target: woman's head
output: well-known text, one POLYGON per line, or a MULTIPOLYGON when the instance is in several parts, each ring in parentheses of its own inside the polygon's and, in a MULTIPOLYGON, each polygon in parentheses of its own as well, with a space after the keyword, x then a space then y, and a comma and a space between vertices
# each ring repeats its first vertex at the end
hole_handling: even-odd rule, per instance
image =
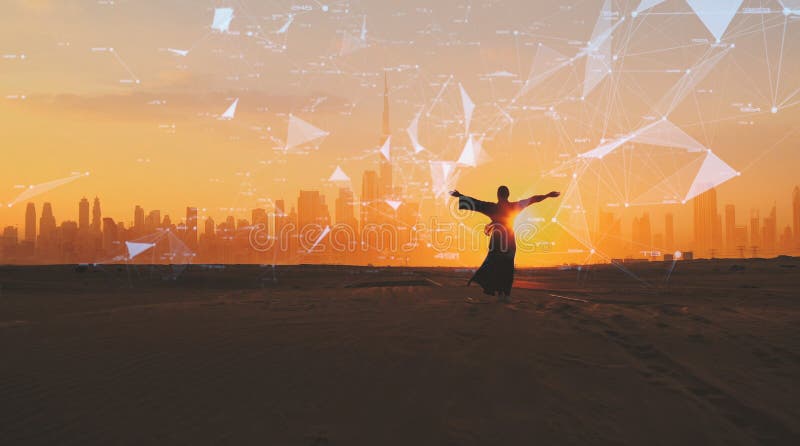
POLYGON ((503 201, 508 200, 509 194, 509 190, 507 186, 503 185, 502 185, 498 187, 497 192, 497 197, 499 201, 503 201))

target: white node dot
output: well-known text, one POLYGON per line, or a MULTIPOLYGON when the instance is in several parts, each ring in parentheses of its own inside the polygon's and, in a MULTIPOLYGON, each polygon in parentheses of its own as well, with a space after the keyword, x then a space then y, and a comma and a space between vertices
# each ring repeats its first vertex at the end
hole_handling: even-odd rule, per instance
POLYGON ((771 109, 771 113, 775 114, 776 112, 777 114, 778 108, 774 106, 773 106, 771 109))

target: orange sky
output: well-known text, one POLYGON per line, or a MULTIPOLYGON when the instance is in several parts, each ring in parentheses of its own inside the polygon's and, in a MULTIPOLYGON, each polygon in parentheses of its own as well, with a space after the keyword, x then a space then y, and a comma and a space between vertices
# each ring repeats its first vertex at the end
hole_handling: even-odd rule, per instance
MULTIPOLYGON (((432 196, 429 161, 458 161, 465 142, 460 82, 476 105, 470 132, 486 136, 483 147, 487 160, 477 167, 461 166, 453 186, 465 193, 491 200, 497 184, 508 184, 514 197, 578 187, 589 222, 596 221, 597 212, 643 194, 687 162, 685 152, 633 146, 593 165, 572 182, 578 156, 613 138, 623 136, 641 127, 689 70, 726 48, 728 53, 671 109, 669 120, 742 174, 718 187, 720 205, 734 202, 743 221, 755 207, 764 215, 776 203, 780 230, 790 222, 790 202, 800 160, 798 125, 800 20, 778 14, 746 14, 747 1, 732 20, 719 47, 684 2, 668 1, 634 19, 629 14, 640 2, 611 2, 612 22, 627 18, 613 30, 611 71, 585 99, 579 99, 586 77, 584 57, 563 68, 512 103, 535 64, 539 43, 566 57, 576 56, 591 38, 604 2, 597 1, 552 5, 548 2, 485 2, 466 8, 467 2, 395 2, 329 3, 327 12, 312 4, 309 10, 251 2, 73 2, 13 1, 0 23, 0 131, 3 136, 0 176, 0 202, 7 203, 20 193, 19 185, 31 185, 69 176, 71 172, 90 172, 89 176, 31 199, 37 204, 52 201, 57 220, 76 219, 78 199, 100 196, 105 214, 129 222, 136 204, 181 218, 187 204, 218 220, 229 214, 247 217, 250 209, 283 198, 293 204, 300 189, 321 189, 332 205, 338 185, 326 180, 338 165, 353 179, 352 188, 359 193, 361 171, 377 166, 383 72, 388 72, 391 86, 391 119, 398 183, 404 186, 403 201, 422 203, 426 217, 446 213, 444 198, 432 196), (287 153, 275 149, 286 139, 289 112, 331 133, 318 144, 287 153), (230 6, 236 11, 228 33, 211 32, 213 8, 230 6), (424 110, 418 132, 426 151, 415 155, 405 130, 418 111, 424 110), (216 119, 236 97, 240 99, 236 117, 229 122, 216 119), (185 58, 168 52, 166 48, 191 49, 185 58), (286 33, 276 33, 292 14, 294 18, 286 33), (353 42, 364 46, 349 53, 341 49, 353 42), (509 72, 513 77, 488 77, 495 72, 509 72), (568 175, 552 175, 560 165, 568 175), (770 108, 783 103, 774 115, 770 108)), ((650 212, 655 232, 661 232, 664 212, 676 213, 679 242, 691 243, 691 202, 684 205, 652 204, 618 210, 627 236, 632 216, 650 212)), ((24 205, 0 209, 0 225, 22 225, 24 205)), ((564 201, 541 204, 526 213, 549 221, 564 201)), ((519 261, 543 263, 571 260, 576 256, 538 258, 519 261)), ((558 228, 550 228, 545 237, 561 239, 558 228)), ((674 189, 686 190, 689 184, 674 184, 674 189)))

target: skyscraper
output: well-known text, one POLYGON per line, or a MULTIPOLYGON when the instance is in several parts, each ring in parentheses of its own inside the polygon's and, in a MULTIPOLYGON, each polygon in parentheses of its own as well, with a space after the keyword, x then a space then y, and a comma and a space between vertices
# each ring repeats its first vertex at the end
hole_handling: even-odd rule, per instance
POLYGON ((136 204, 134 212, 134 224, 133 229, 138 233, 143 233, 145 230, 145 213, 144 209, 140 206, 136 204))
POLYGON ((775 254, 777 246, 778 233, 777 226, 776 207, 774 204, 770 212, 769 216, 764 218, 762 232, 762 245, 763 251, 767 254, 775 254))
POLYGON ((712 256, 712 250, 719 247, 714 245, 715 239, 720 238, 716 232, 719 220, 717 210, 717 203, 716 190, 712 188, 694 198, 694 231, 695 257, 701 257, 712 256))
POLYGON ((145 226, 146 232, 150 232, 154 231, 161 226, 161 214, 159 210, 151 210, 148 214, 145 220, 145 226))
POLYGON ((735 251, 736 247, 735 234, 736 230, 735 207, 732 203, 725 206, 725 248, 728 253, 731 254, 735 251))
POLYGON ((216 231, 215 227, 215 223, 213 219, 214 218, 208 217, 205 222, 204 235, 208 238, 214 239, 216 231))
POLYGON ((52 210, 52 206, 50 202, 45 202, 42 209, 42 214, 40 218, 39 229, 39 235, 40 239, 47 239, 52 238, 56 229, 56 221, 52 210))
POLYGON ((92 213, 92 227, 93 231, 98 232, 102 231, 102 226, 103 224, 99 197, 95 197, 93 204, 92 213))
POLYGON ((89 212, 90 208, 89 202, 87 198, 83 197, 79 203, 79 220, 78 222, 79 226, 79 230, 84 231, 88 231, 90 222, 89 212))
POLYGON ((30 243, 35 243, 37 235, 36 211, 34 203, 27 203, 26 209, 25 220, 25 238, 24 240, 30 243))
POLYGON ((42 256, 48 259, 52 258, 56 253, 56 221, 52 209, 52 205, 47 201, 43 206, 39 224, 38 246, 37 249, 42 256))
POLYGON ((761 233, 760 218, 758 210, 752 208, 751 212, 750 223, 750 242, 751 246, 754 250, 761 246, 761 233))
POLYGON ((362 191, 360 203, 360 218, 362 227, 372 224, 378 224, 378 215, 379 217, 378 207, 379 191, 378 176, 375 171, 364 171, 362 178, 362 191))
POLYGON ((327 208, 324 202, 324 197, 317 191, 302 191, 301 189, 298 199, 297 212, 298 226, 301 230, 308 225, 313 225, 325 226, 327 218, 327 208))
POLYGON ((102 218, 102 249, 108 254, 112 252, 117 245, 118 237, 118 227, 112 218, 102 218))
POLYGON ((16 227, 12 226, 6 226, 3 231, 2 237, 0 237, 0 254, 5 260, 12 259, 16 254, 18 238, 18 231, 16 227))

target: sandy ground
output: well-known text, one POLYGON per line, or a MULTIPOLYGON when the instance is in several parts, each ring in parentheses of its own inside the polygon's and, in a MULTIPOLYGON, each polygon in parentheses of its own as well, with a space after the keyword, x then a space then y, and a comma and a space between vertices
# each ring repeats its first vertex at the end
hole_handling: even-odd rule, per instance
POLYGON ((77 273, 74 267, 0 267, 0 444, 267 444, 271 445, 668 444, 800 444, 800 261, 792 259, 679 263, 667 282, 668 264, 636 265, 627 274, 608 265, 587 271, 532 270, 519 272, 511 306, 484 299, 472 305, 465 298, 483 298, 478 289, 464 287, 469 271, 440 269, 380 269, 314 266, 267 268, 243 265, 215 271, 194 266, 173 280, 163 280, 165 268, 108 266, 77 273))

